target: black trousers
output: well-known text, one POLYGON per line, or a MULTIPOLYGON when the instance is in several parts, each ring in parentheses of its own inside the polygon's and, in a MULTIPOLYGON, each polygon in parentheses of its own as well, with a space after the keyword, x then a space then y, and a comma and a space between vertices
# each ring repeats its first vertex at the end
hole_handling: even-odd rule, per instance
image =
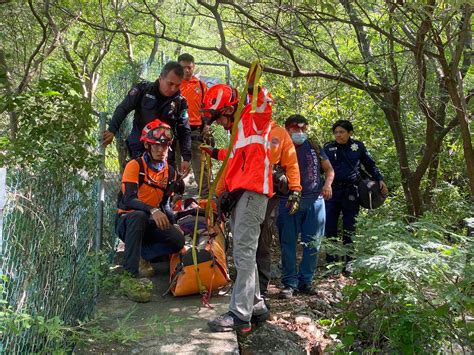
POLYGON ((266 293, 271 277, 271 259, 272 237, 273 226, 275 225, 278 214, 279 197, 275 194, 268 202, 264 221, 261 225, 261 230, 258 242, 258 246, 256 255, 256 259, 259 279, 260 293, 266 293))
MULTIPOLYGON (((344 245, 352 243, 352 238, 355 233, 356 218, 360 209, 358 198, 357 188, 353 185, 349 185, 345 187, 333 187, 333 194, 330 200, 325 201, 326 213, 325 235, 327 238, 338 239, 338 223, 341 213, 342 215, 343 227, 343 243, 344 245)), ((339 261, 339 257, 335 255, 326 254, 326 261, 329 263, 339 261)), ((345 261, 348 262, 352 260, 350 256, 345 256, 345 261)))
POLYGON ((142 256, 145 260, 152 261, 161 256, 171 254, 179 251, 184 246, 185 240, 183 235, 173 226, 165 230, 159 229, 154 221, 149 214, 143 211, 134 211, 119 215, 116 220, 116 232, 121 240, 125 243, 124 264, 124 269, 133 275, 137 275, 139 271, 139 261, 142 256))

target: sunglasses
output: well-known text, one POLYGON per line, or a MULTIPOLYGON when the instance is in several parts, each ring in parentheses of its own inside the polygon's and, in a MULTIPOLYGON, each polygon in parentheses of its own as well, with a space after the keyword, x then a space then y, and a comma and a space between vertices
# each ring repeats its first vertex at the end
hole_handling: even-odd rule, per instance
POLYGON ((219 110, 209 109, 201 109, 202 116, 206 119, 207 123, 207 124, 211 124, 219 118, 225 110, 225 108, 219 110))
POLYGON ((292 123, 288 125, 285 127, 289 129, 292 128, 296 129, 300 128, 304 128, 307 127, 307 124, 305 123, 292 123))

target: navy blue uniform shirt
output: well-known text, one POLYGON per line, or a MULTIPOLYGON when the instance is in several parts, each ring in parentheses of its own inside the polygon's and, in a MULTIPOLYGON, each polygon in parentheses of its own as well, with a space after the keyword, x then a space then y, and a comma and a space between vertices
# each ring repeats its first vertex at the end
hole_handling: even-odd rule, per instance
POLYGON ((364 144, 360 141, 350 138, 346 144, 339 144, 335 141, 329 142, 324 145, 324 150, 335 172, 335 176, 333 184, 344 183, 357 183, 359 179, 358 173, 359 174, 361 163, 366 170, 375 180, 379 181, 383 180, 383 178, 373 159, 368 152, 364 144))
POLYGON ((129 148, 134 152, 143 152, 144 148, 140 140, 141 132, 145 125, 154 120, 159 119, 170 126, 173 130, 175 138, 169 156, 169 161, 174 162, 174 148, 177 140, 179 141, 181 153, 184 160, 190 161, 191 157, 191 132, 187 110, 187 103, 184 97, 178 92, 174 95, 170 97, 163 96, 159 91, 158 82, 141 82, 133 87, 128 93, 124 100, 118 105, 109 124, 109 131, 116 134, 127 115, 132 111, 134 111, 133 127, 128 139, 129 148))

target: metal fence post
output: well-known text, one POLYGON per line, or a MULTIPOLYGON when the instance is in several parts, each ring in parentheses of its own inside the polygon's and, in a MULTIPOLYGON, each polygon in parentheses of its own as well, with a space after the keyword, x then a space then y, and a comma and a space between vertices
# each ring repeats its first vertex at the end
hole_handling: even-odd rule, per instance
POLYGON ((96 239, 95 248, 96 252, 100 251, 102 245, 103 235, 103 218, 104 214, 105 192, 104 182, 105 162, 105 148, 102 143, 102 132, 104 132, 106 128, 106 113, 102 111, 99 115, 99 153, 101 157, 100 170, 99 186, 98 187, 99 191, 97 227, 96 239))
MULTIPOLYGON (((98 265, 99 261, 99 254, 102 246, 103 234, 104 207, 105 201, 104 173, 105 169, 105 148, 102 143, 102 134, 106 128, 106 112, 99 112, 99 129, 98 150, 101 158, 98 185, 98 192, 96 228, 94 247, 97 265, 98 265)), ((94 282, 94 297, 98 297, 98 275, 96 271, 94 282)))
MULTIPOLYGON (((4 260, 3 239, 3 213, 4 207, 6 203, 6 168, 0 168, 0 252, 1 260, 4 260)), ((0 275, 3 275, 3 265, 4 264, 0 263, 0 275)))

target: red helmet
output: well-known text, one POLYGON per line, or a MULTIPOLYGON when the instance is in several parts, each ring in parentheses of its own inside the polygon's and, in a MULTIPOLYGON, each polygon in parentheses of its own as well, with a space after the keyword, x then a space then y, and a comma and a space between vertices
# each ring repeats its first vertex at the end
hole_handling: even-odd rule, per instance
POLYGON ((201 110, 206 118, 207 124, 211 124, 215 120, 218 118, 222 110, 228 107, 236 105, 238 102, 238 94, 237 90, 232 87, 228 85, 222 84, 217 84, 208 89, 203 99, 203 109, 201 110))
POLYGON ((149 123, 143 128, 140 140, 144 142, 148 142, 154 144, 164 144, 171 145, 173 138, 173 133, 171 127, 158 119, 156 119, 149 123))

